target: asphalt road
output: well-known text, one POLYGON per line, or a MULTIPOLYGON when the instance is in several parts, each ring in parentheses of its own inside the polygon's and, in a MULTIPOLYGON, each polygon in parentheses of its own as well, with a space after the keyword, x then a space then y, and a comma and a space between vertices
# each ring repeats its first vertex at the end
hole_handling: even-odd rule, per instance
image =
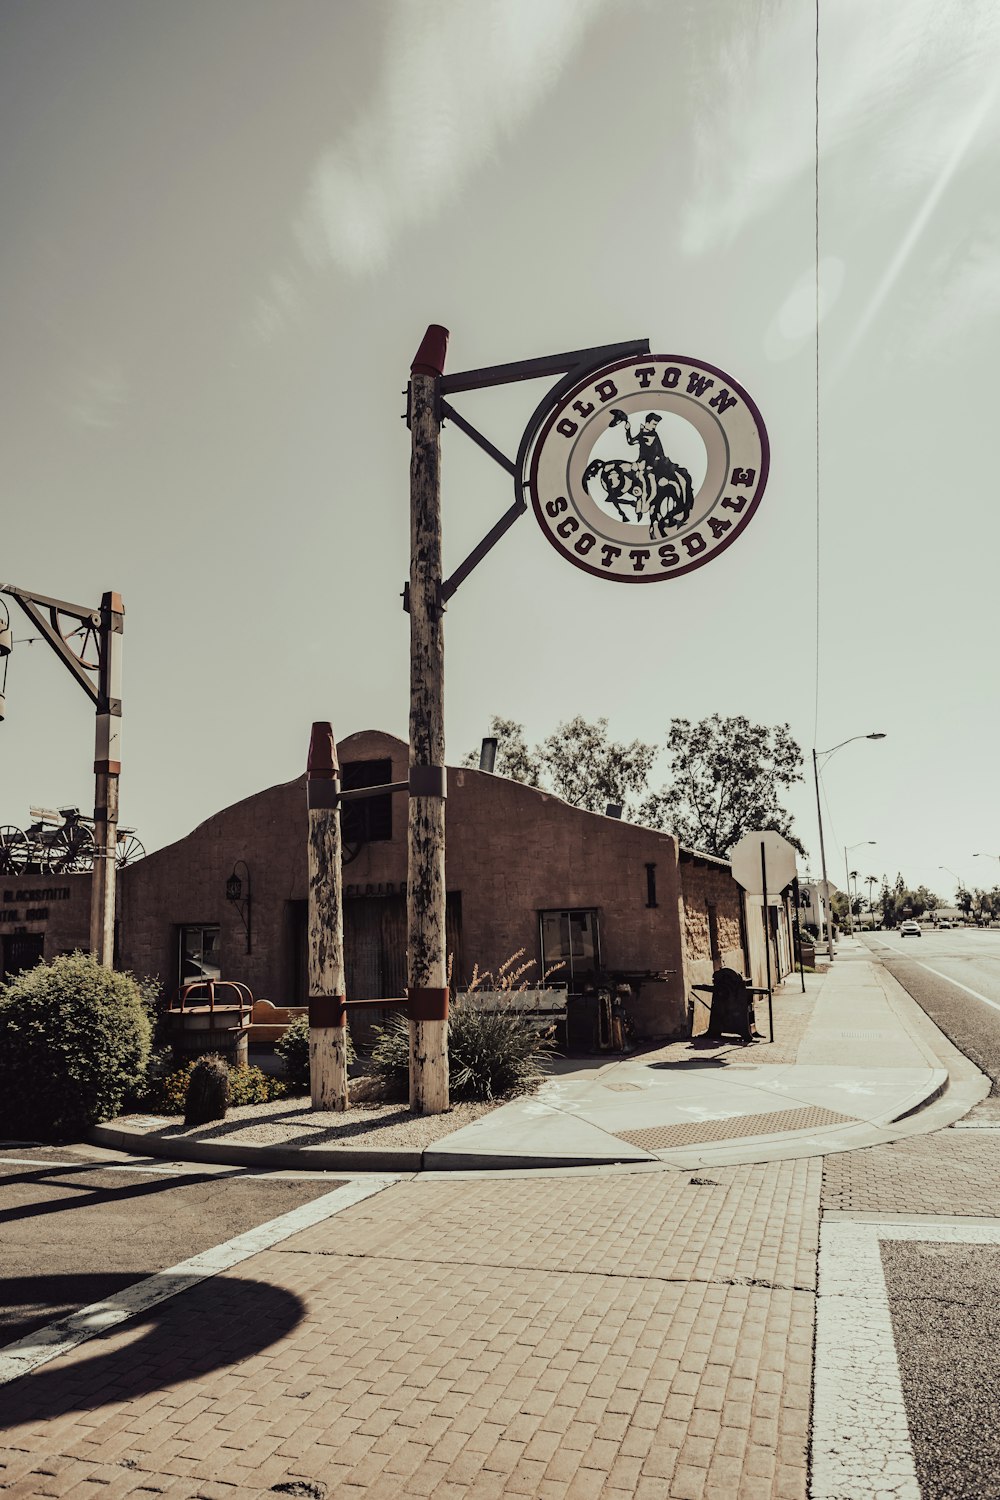
POLYGON ((180 1163, 130 1161, 91 1147, 35 1147, 0 1142, 0 1348, 41 1326, 226 1241, 339 1186, 339 1178, 261 1173, 180 1163))
POLYGON ((993 1082, 993 1096, 1000 1095, 1000 929, 955 929, 937 933, 925 933, 919 937, 901 937, 897 930, 864 937, 874 953, 960 1051, 964 1052, 993 1082))
POLYGON ((886 1242, 881 1249, 901 1383, 922 1500, 995 1500, 1000 1494, 1000 1441, 997 1430, 997 1412, 1000 1407, 1000 1368, 997 1351, 1000 1340, 1000 1246, 886 1242))

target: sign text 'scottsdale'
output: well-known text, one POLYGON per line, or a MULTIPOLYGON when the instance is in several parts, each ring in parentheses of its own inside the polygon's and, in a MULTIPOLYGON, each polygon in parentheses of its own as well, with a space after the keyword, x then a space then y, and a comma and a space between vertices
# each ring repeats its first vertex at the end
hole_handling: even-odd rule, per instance
POLYGON ((769 453, 766 429, 754 403, 739 384, 718 368, 677 356, 639 356, 590 374, 550 414, 531 450, 525 482, 539 523, 553 546, 577 566, 596 575, 631 582, 650 582, 685 573, 712 559, 737 537, 757 508, 767 480, 769 453))

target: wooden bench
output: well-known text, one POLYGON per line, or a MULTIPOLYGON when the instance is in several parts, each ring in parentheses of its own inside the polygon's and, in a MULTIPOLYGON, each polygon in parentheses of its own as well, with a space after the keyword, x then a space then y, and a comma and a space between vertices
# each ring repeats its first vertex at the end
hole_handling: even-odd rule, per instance
POLYGON ((557 1024, 565 1025, 568 1016, 566 986, 549 986, 544 988, 513 991, 479 989, 454 994, 452 1004, 493 1014, 514 1013, 528 1017, 540 1027, 546 1029, 557 1024))
POLYGON ((259 999, 254 1002, 251 1014, 249 1029, 249 1040, 252 1045, 272 1044, 281 1038, 291 1022, 299 1017, 308 1015, 308 1006, 277 1006, 265 999, 259 999))

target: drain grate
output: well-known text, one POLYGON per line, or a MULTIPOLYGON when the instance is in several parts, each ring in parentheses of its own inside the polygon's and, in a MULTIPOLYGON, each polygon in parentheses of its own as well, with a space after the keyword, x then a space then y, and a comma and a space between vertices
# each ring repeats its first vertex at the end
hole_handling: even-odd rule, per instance
POLYGON ((835 1034, 843 1039, 858 1039, 875 1040, 883 1038, 885 1034, 883 1031, 853 1030, 844 1030, 835 1034))
POLYGON ((704 1143, 833 1126, 859 1123, 856 1119, 818 1106, 808 1106, 797 1109, 635 1130, 615 1133, 618 1138, 643 1149, 658 1151, 704 1143))
POLYGON ((609 1091, 624 1092, 641 1091, 641 1086, 630 1082, 614 1082, 600 1085, 609 1091))

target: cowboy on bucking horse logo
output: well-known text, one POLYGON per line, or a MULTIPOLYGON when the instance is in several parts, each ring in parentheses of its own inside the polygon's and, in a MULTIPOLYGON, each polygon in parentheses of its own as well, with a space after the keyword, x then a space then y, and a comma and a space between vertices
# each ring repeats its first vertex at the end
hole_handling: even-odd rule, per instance
POLYGON ((648 515, 649 539, 666 536, 669 528, 682 526, 690 515, 694 500, 691 477, 688 471, 676 463, 665 452, 655 428, 662 418, 655 412, 647 413, 637 434, 631 431, 627 414, 619 409, 611 409, 609 427, 624 424, 627 442, 639 449, 636 460, 594 460, 587 467, 582 477, 583 486, 589 491, 590 480, 598 479, 604 491, 603 500, 614 507, 623 521, 630 521, 624 506, 634 507, 636 523, 648 515))

